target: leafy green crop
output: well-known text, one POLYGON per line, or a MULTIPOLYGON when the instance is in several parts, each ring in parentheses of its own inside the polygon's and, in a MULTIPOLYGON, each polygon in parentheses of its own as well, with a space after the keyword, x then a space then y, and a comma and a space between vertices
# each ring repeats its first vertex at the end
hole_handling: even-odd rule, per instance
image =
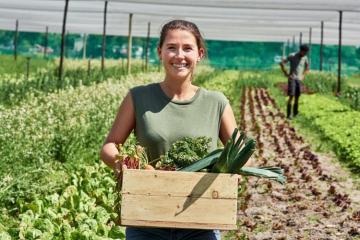
POLYGON ((207 137, 197 137, 193 138, 189 137, 186 137, 179 140, 172 144, 168 152, 163 156, 161 158, 157 165, 158 168, 179 168, 187 166, 196 161, 204 157, 208 152, 209 145, 211 141, 211 139, 207 137))
POLYGON ((360 168, 360 112, 354 110, 335 99, 327 96, 315 95, 305 96, 301 99, 302 110, 302 114, 308 121, 308 123, 318 129, 323 136, 331 141, 335 146, 336 153, 343 159, 349 161, 352 166, 360 168))

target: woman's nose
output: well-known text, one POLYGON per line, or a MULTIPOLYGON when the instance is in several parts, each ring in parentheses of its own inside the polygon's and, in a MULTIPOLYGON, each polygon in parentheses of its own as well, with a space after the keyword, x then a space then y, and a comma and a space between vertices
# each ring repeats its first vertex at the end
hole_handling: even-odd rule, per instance
POLYGON ((181 49, 177 49, 176 54, 177 57, 184 57, 184 51, 181 49))

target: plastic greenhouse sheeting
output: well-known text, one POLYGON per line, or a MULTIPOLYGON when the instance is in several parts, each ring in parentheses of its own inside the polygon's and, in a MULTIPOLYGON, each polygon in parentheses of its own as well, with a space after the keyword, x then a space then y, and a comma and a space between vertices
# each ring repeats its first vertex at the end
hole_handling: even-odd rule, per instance
MULTIPOLYGON (((302 32, 302 42, 309 42, 309 28, 312 27, 312 43, 320 43, 320 23, 324 20, 324 44, 338 44, 339 9, 343 11, 343 45, 360 45, 360 0, 305 0, 301 1, 287 0, 238 0, 228 1, 196 0, 184 0, 180 3, 176 1, 160 0, 135 0, 129 1, 113 0, 108 3, 107 30, 107 35, 128 35, 128 14, 133 12, 133 36, 147 36, 147 23, 151 21, 151 36, 157 37, 162 25, 171 19, 179 18, 195 22, 203 33, 206 39, 245 41, 266 41, 281 42, 292 41, 293 36, 298 40, 300 32, 302 32)), ((14 30, 16 18, 19 20, 19 31, 27 31, 44 32, 47 25, 50 32, 61 32, 65 0, 11 0, 0 0, 0 29, 14 30)), ((71 33, 82 33, 103 34, 103 19, 104 1, 86 0, 70 0, 66 29, 71 33)))

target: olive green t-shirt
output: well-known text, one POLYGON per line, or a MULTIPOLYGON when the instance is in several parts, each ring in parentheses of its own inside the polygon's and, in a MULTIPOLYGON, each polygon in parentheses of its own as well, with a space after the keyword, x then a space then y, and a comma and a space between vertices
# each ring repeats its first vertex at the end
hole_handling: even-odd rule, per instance
POLYGON ((139 86, 131 89, 130 91, 134 105, 136 117, 136 121, 135 134, 140 145, 146 148, 150 162, 165 154, 169 149, 172 143, 184 137, 196 137, 205 136, 211 138, 210 151, 216 149, 219 135, 221 117, 226 105, 228 104, 228 100, 222 93, 214 91, 210 91, 200 87, 191 99, 184 101, 179 101, 171 100, 162 90, 159 83, 154 83, 144 86, 139 86))

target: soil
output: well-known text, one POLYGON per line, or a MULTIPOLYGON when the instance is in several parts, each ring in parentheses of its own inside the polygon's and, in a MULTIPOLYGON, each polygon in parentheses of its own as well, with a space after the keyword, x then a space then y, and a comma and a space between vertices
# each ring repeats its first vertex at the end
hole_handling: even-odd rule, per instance
POLYGON ((278 166, 283 168, 288 181, 285 186, 273 181, 252 177, 248 179, 247 187, 239 201, 238 224, 238 231, 223 232, 223 239, 249 239, 254 240, 277 239, 321 239, 325 240, 360 239, 360 183, 350 177, 350 173, 341 167, 335 158, 330 155, 321 154, 313 151, 308 143, 296 131, 286 119, 265 89, 246 89, 246 96, 242 100, 242 112, 243 116, 241 126, 248 134, 257 140, 257 150, 253 157, 253 166, 278 166))

